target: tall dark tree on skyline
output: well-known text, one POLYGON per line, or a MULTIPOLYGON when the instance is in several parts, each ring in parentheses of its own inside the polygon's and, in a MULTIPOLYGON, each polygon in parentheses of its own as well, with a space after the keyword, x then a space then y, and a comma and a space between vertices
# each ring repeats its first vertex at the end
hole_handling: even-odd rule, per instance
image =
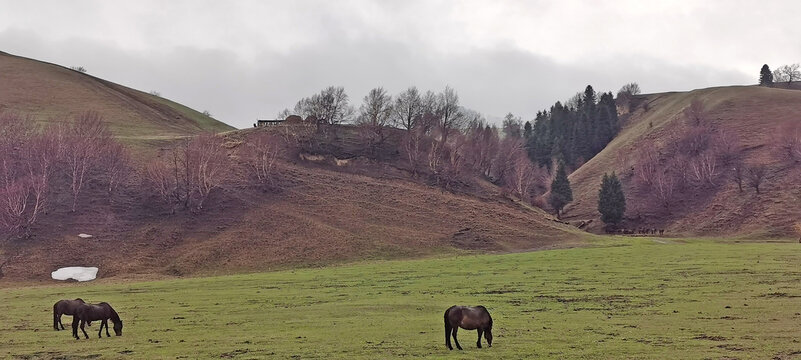
POLYGON ((765 63, 762 67, 760 72, 759 85, 762 86, 772 87, 773 85, 773 75, 768 65, 766 64, 765 63))

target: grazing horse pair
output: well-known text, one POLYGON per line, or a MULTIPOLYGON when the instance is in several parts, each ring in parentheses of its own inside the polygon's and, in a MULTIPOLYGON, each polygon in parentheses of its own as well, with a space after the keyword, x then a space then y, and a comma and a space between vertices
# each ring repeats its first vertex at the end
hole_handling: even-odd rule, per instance
POLYGON ((446 310, 444 315, 445 331, 445 342, 447 347, 451 350, 453 350, 450 340, 451 335, 458 350, 462 350, 457 338, 457 330, 460 327, 466 330, 477 330, 478 334, 477 347, 481 349, 481 337, 483 333, 489 347, 492 347, 492 327, 493 321, 487 309, 483 306, 470 307, 468 306, 453 306, 446 310))
POLYGON ((102 302, 98 304, 81 304, 76 309, 72 324, 73 336, 76 340, 80 339, 77 331, 80 323, 80 328, 87 340, 89 338, 83 326, 93 321, 101 321, 100 328, 97 335, 102 339, 102 330, 105 327, 107 337, 111 337, 108 330, 108 319, 114 323, 113 329, 116 336, 121 336, 122 332, 123 324, 117 312, 106 302, 102 302))
MULTIPOLYGON (((81 305, 85 304, 84 300, 80 298, 76 298, 75 300, 61 300, 55 303, 53 307, 53 328, 57 331, 66 329, 61 321, 61 315, 69 315, 74 316, 77 308, 81 305)), ((92 324, 87 323, 88 327, 92 324)))

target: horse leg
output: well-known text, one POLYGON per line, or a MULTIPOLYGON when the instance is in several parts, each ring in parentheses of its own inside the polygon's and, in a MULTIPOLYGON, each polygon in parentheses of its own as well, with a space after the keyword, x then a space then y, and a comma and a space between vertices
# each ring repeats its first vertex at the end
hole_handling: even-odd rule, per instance
POLYGON ((110 336, 108 328, 108 321, 107 319, 103 321, 104 326, 105 324, 105 329, 107 336, 107 337, 111 337, 110 336))
POLYGON ((458 341, 457 337, 458 325, 457 327, 453 327, 452 332, 453 339, 456 346, 458 350, 463 350, 458 341))
POLYGON ((483 334, 483 330, 482 328, 478 328, 477 330, 478 336, 477 344, 477 348, 482 348, 481 342, 482 332, 483 334))
POLYGON ((62 315, 63 314, 59 314, 58 317, 58 322, 61 328, 61 330, 65 330, 65 328, 63 324, 61 319, 62 315))
POLYGON ((78 330, 78 324, 79 320, 77 316, 73 316, 72 329, 73 333, 73 337, 77 340, 81 339, 79 338, 77 330, 78 330))
POLYGON ((449 350, 453 350, 450 339, 452 329, 450 325, 446 319, 445 328, 445 343, 449 350))
POLYGON ((102 334, 103 326, 105 322, 105 320, 104 320, 100 322, 102 323, 101 324, 99 328, 98 334, 99 338, 102 338, 102 334))
POLYGON ((85 330, 84 325, 85 325, 85 321, 81 321, 80 324, 80 328, 84 335, 86 339, 89 339, 89 337, 85 330))

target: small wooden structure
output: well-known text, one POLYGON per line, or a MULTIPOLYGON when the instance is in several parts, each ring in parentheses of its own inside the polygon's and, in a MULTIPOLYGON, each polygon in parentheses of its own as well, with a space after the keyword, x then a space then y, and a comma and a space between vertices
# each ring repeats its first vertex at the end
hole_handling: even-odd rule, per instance
POLYGON ((255 127, 261 127, 274 126, 282 124, 285 120, 281 119, 258 119, 255 125, 255 127))

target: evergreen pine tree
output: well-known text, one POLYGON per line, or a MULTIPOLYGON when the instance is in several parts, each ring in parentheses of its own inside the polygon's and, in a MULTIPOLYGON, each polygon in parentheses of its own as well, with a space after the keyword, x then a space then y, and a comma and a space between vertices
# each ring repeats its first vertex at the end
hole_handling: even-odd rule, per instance
POLYGON ((762 86, 772 87, 773 85, 773 74, 767 64, 764 64, 762 67, 760 72, 759 85, 762 86))
POLYGON ((599 191, 598 210, 601 214, 601 219, 605 224, 613 226, 619 224, 622 219, 626 209, 626 202, 620 181, 614 172, 610 175, 605 173, 602 179, 601 187, 599 191))
POLYGON ((565 205, 573 200, 571 187, 567 176, 564 162, 560 162, 556 175, 551 185, 551 190, 549 200, 550 205, 556 210, 557 218, 561 217, 561 212, 565 205))
POLYGON ((532 131, 532 125, 530 121, 526 121, 524 125, 524 138, 527 139, 531 137, 532 131))

